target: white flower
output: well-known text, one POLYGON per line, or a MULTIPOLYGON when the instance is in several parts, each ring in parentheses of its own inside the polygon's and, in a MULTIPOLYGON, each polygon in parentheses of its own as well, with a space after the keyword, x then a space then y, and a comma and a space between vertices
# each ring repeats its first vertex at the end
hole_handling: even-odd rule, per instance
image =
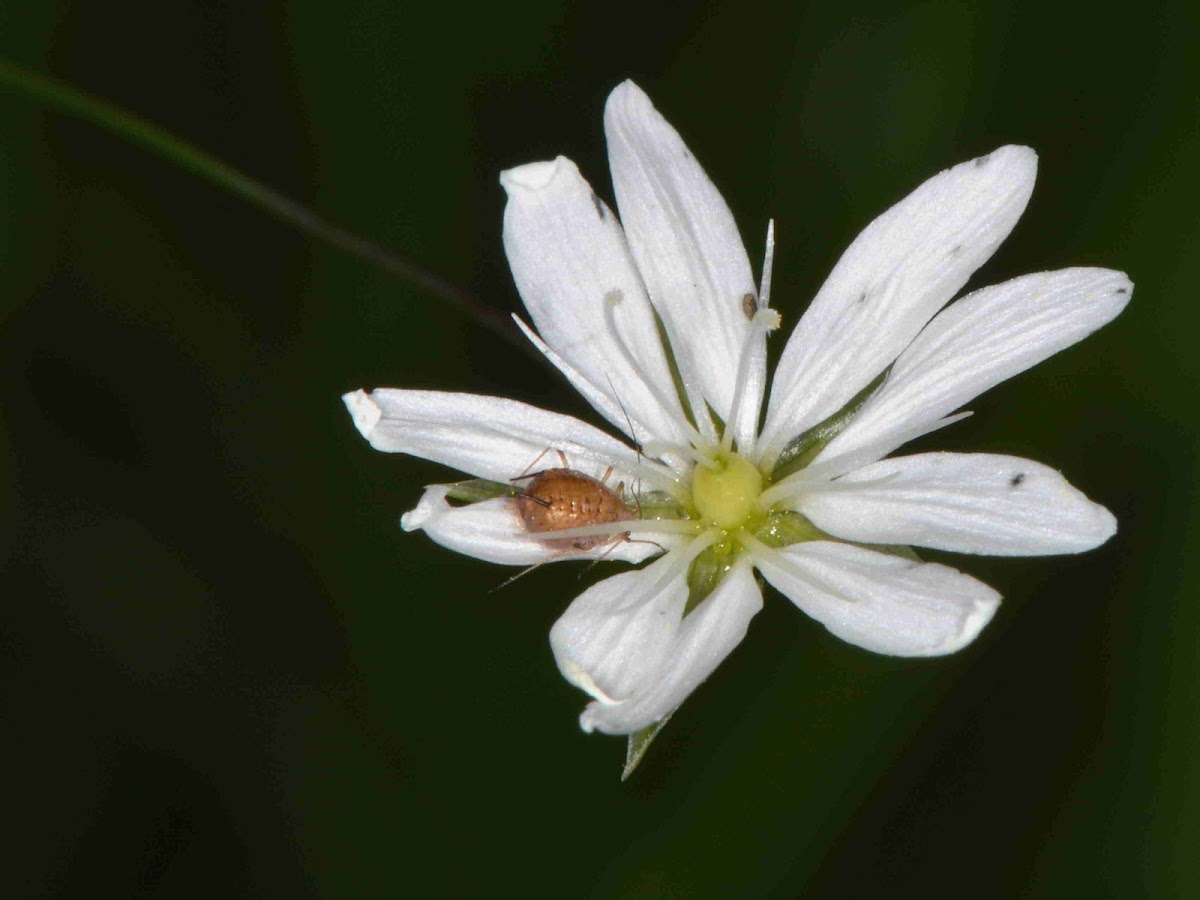
POLYGON ((1030 197, 1037 165, 1034 151, 1013 145, 939 173, 869 225, 849 247, 791 334, 773 379, 764 417, 765 344, 779 317, 769 309, 770 237, 761 290, 756 286, 737 228, 722 197, 675 132, 636 85, 626 81, 607 99, 605 127, 620 222, 565 157, 505 171, 504 243, 516 283, 534 326, 525 332, 600 413, 641 451, 575 419, 495 397, 385 389, 344 396, 356 424, 375 448, 421 456, 495 483, 492 499, 452 506, 453 485, 431 486, 401 524, 459 552, 500 563, 527 565, 558 558, 660 559, 591 586, 572 603, 550 632, 553 651, 563 675, 594 698, 580 718, 584 729, 632 735, 668 716, 740 641, 763 600, 753 570, 836 635, 867 650, 908 657, 950 653, 969 643, 993 615, 1001 598, 986 585, 945 565, 920 562, 909 546, 997 556, 1075 553, 1096 547, 1115 533, 1115 519, 1043 464, 1002 455, 937 453, 885 458, 909 440, 955 421, 955 411, 985 390, 1079 340, 1116 316, 1130 298, 1131 282, 1120 272, 1085 267, 1034 274, 975 291, 944 308, 1012 229, 1030 197), (625 487, 638 519, 555 532, 555 536, 602 537, 597 547, 565 553, 522 525, 510 487, 546 451, 553 452, 542 468, 567 466, 625 487))

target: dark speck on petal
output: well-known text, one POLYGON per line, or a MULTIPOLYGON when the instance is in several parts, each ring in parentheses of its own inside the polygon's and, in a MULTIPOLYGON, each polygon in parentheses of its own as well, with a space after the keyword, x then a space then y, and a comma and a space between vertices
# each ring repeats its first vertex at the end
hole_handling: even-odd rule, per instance
POLYGON ((1018 473, 1013 475, 1009 481, 1010 487, 1015 488, 1019 486, 1024 482, 1026 477, 1025 473, 1018 473))

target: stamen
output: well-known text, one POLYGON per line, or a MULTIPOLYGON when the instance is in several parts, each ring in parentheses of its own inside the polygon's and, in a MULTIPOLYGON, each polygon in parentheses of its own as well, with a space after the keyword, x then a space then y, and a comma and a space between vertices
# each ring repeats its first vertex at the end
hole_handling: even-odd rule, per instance
POLYGON ((702 533, 682 547, 668 553, 658 565, 664 565, 665 570, 649 589, 637 593, 629 602, 620 608, 624 610, 644 602, 659 593, 667 583, 681 575, 701 553, 718 540, 722 532, 713 528, 702 533))
MULTIPOLYGON (((779 328, 780 321, 778 313, 770 309, 770 299, 775 241, 774 236, 774 219, 768 221, 763 265, 756 311, 751 321, 751 327, 741 351, 734 396, 722 441, 722 450, 727 454, 732 448, 735 427, 738 422, 751 364, 759 361, 758 356, 765 356, 765 333, 779 328), (760 337, 758 327, 765 329, 760 337)), ((747 430, 743 438, 745 446, 739 446, 739 451, 753 456, 758 422, 754 421, 747 430)))
MULTIPOLYGON (((777 312, 765 307, 760 307, 751 321, 741 349, 733 399, 725 426, 721 448, 723 453, 730 453, 733 444, 735 428, 740 416, 750 372, 758 368, 766 353, 766 334, 779 326, 779 316, 777 312)), ((739 452, 748 455, 753 455, 754 433, 758 422, 754 422, 747 428, 742 442, 745 446, 739 445, 739 452)))
POLYGON ((816 462, 790 475, 764 492, 764 502, 771 503, 790 492, 785 488, 790 485, 827 482, 877 461, 904 444, 969 417, 973 413, 965 411, 933 422, 914 426, 894 433, 889 437, 872 442, 860 448, 816 462))
POLYGON ((681 487, 685 484, 685 479, 691 471, 695 449, 689 444, 681 444, 668 441, 651 440, 640 445, 643 455, 653 458, 671 471, 673 477, 681 487))
POLYGON ((711 455, 702 449, 688 445, 680 445, 669 442, 651 441, 643 445, 643 452, 650 453, 671 452, 706 468, 715 469, 720 468, 720 464, 713 460, 711 455))
POLYGON ((648 440, 641 445, 642 453, 647 456, 657 458, 665 456, 690 457, 693 448, 689 445, 682 444, 661 440, 648 440))
POLYGON ((765 510, 782 502, 795 500, 801 497, 817 494, 846 493, 876 489, 899 477, 900 472, 893 472, 879 478, 867 480, 850 482, 839 480, 787 480, 764 491, 759 500, 765 510))
POLYGON ((831 479, 878 461, 904 444, 958 422, 972 415, 971 411, 964 411, 932 422, 926 422, 893 432, 888 436, 872 442, 859 449, 825 459, 795 474, 799 475, 809 472, 824 480, 831 479))
POLYGON ((649 377, 645 370, 635 358, 618 327, 615 318, 615 308, 623 299, 620 290, 608 291, 604 298, 604 319, 605 325, 623 358, 644 384, 654 400, 667 415, 683 424, 691 440, 698 445, 706 443, 696 428, 689 423, 678 408, 667 401, 660 391, 655 380, 649 377))

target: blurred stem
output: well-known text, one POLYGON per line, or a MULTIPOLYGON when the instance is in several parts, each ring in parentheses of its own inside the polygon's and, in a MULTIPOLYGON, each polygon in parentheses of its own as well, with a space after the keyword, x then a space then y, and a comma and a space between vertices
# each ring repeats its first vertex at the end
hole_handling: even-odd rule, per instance
POLYGON ((370 263, 394 277, 424 289, 457 307, 494 333, 541 361, 541 355, 521 336, 508 317, 486 305, 460 287, 376 243, 330 223, 305 206, 263 184, 221 160, 157 126, 98 97, 0 58, 0 86, 30 97, 60 111, 103 128, 227 190, 304 233, 370 263))

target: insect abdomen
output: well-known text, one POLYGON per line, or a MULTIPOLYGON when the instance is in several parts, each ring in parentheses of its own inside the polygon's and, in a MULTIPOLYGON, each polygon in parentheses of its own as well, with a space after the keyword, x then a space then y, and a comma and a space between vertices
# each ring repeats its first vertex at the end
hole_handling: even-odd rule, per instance
MULTIPOLYGON (((632 519, 633 515, 617 493, 598 480, 572 469, 549 469, 534 476, 517 500, 518 511, 527 530, 532 533, 545 533, 589 525, 608 524, 632 519)), ((557 539, 547 538, 545 543, 556 547, 586 550, 612 541, 616 535, 593 536, 557 539)))

